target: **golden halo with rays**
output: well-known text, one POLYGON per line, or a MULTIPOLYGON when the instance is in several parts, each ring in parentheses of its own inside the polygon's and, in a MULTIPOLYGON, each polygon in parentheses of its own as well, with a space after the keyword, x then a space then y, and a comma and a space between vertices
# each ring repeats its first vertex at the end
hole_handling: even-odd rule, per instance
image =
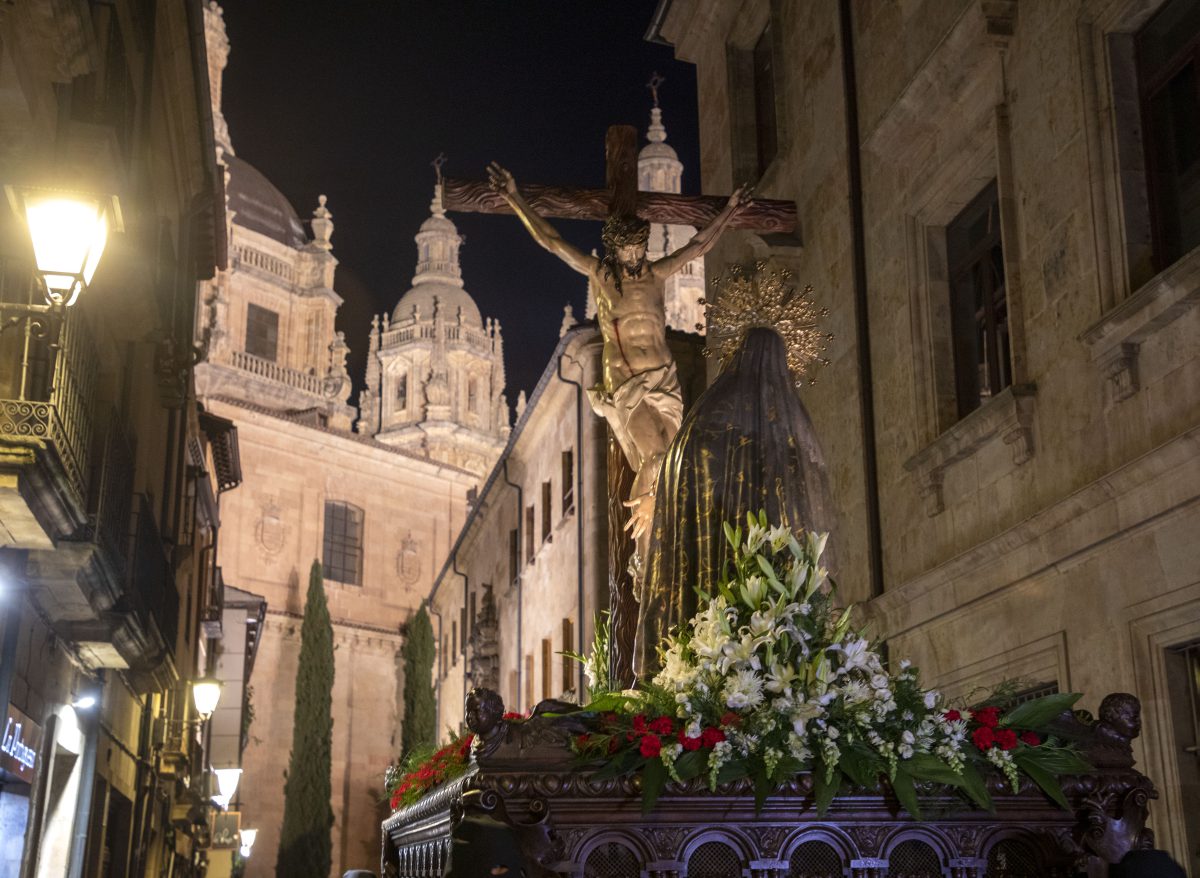
POLYGON ((791 273, 788 269, 767 270, 767 262, 759 261, 751 268, 741 265, 731 265, 725 273, 714 278, 715 301, 703 300, 711 343, 704 348, 704 356, 717 356, 723 365, 739 348, 748 330, 754 327, 767 327, 779 333, 786 344, 788 365, 798 387, 805 381, 815 383, 814 372, 818 366, 827 366, 830 362, 823 355, 834 335, 819 330, 819 321, 829 315, 828 309, 816 305, 811 298, 812 286, 805 286, 800 292, 790 283, 791 273))

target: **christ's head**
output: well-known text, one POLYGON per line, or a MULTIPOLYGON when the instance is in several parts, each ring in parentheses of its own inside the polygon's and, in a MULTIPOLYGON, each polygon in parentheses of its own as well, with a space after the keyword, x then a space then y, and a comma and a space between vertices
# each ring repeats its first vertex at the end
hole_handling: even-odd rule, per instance
POLYGON ((602 239, 605 249, 605 262, 615 276, 618 271, 629 276, 637 276, 645 265, 649 232, 649 224, 635 216, 613 216, 606 220, 602 234, 602 239))

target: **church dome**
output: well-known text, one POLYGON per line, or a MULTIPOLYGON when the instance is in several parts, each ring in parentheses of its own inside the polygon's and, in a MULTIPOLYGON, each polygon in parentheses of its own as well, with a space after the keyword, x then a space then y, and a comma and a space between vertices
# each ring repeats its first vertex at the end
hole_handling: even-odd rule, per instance
POLYGON ((424 222, 415 238, 418 251, 418 260, 412 287, 400 300, 393 313, 392 321, 411 319, 414 306, 418 308, 423 320, 433 317, 435 300, 441 306, 443 319, 449 322, 455 322, 461 308, 464 322, 476 328, 482 328, 482 317, 477 305, 463 286, 459 256, 462 240, 455 225, 445 214, 441 200, 441 186, 435 187, 435 195, 431 207, 431 216, 424 222))
POLYGON ((648 143, 639 151, 638 160, 639 188, 644 191, 677 193, 681 191, 682 164, 678 159, 677 152, 666 142, 666 130, 662 123, 661 109, 656 106, 651 109, 651 123, 647 132, 648 143))
POLYGON ((482 317, 477 305, 462 286, 438 281, 417 284, 403 296, 393 312, 392 322, 411 319, 414 306, 418 308, 423 320, 431 318, 434 313, 435 298, 441 308, 443 318, 450 323, 456 322, 460 307, 462 310, 464 322, 476 328, 482 328, 482 317))
POLYGON ((307 243, 307 236, 295 210, 285 196, 260 172, 247 162, 226 152, 224 159, 229 168, 229 178, 227 188, 229 208, 234 211, 234 224, 262 234, 291 247, 301 247, 307 243))

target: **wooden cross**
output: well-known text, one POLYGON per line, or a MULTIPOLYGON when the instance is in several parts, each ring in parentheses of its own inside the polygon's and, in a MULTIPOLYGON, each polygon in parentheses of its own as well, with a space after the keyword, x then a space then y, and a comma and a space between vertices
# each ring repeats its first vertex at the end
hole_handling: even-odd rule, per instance
MULTIPOLYGON (((586 189, 530 184, 520 185, 520 190, 532 209, 543 217, 600 220, 613 216, 635 215, 650 223, 689 225, 699 229, 709 224, 727 204, 728 196, 695 196, 639 191, 637 169, 638 137, 634 126, 609 126, 606 136, 606 189, 586 189)), ((610 428, 607 453, 608 501, 608 559, 611 617, 610 666, 613 682, 622 688, 633 684, 632 657, 638 610, 626 569, 634 547, 623 530, 629 514, 623 503, 635 478, 610 428)), ((442 202, 446 210, 500 214, 513 214, 505 199, 486 182, 442 179, 442 202)), ((729 226, 769 234, 791 235, 796 227, 796 207, 793 201, 754 199, 735 216, 729 226)), ((652 80, 652 91, 659 84, 652 80)))
MULTIPOLYGON (((639 191, 637 187, 637 130, 632 126, 609 126, 606 137, 606 189, 588 189, 522 183, 519 189, 534 211, 547 218, 603 220, 612 215, 633 214, 651 223, 690 225, 697 228, 707 225, 727 203, 727 196, 695 196, 639 191)), ((729 227, 751 230, 763 234, 791 235, 796 229, 796 205, 791 201, 756 198, 734 217, 729 227)), ((447 210, 496 214, 513 214, 503 197, 486 182, 446 178, 443 183, 443 204, 447 210)))

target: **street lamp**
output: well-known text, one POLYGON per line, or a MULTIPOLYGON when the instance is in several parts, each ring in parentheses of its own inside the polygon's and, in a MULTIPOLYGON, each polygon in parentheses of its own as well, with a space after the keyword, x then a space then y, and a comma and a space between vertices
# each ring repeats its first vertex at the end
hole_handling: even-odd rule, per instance
POLYGON ((257 828, 242 828, 240 831, 240 838, 241 844, 240 849, 240 853, 243 858, 248 858, 251 854, 252 849, 258 832, 257 828))
POLYGON ((222 768, 212 770, 217 779, 218 795, 213 797, 227 801, 231 800, 237 788, 242 772, 242 768, 222 768))
POLYGON ((210 675, 193 682, 192 691, 194 705, 198 714, 204 719, 208 719, 216 709, 222 691, 222 683, 210 675))
POLYGON ((37 273, 42 282, 42 290, 49 308, 68 307, 74 304, 90 283, 106 245, 109 233, 122 230, 120 207, 116 197, 71 190, 7 185, 5 189, 14 213, 26 223, 31 240, 37 273))

